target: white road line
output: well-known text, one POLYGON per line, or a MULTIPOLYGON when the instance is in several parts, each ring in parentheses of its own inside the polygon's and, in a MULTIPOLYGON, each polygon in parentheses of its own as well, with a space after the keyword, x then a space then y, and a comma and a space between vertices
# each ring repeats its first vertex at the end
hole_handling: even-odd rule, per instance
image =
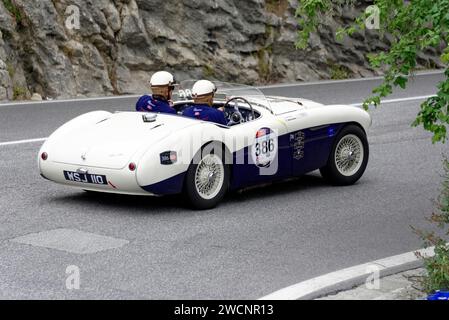
POLYGON ((24 106, 35 105, 63 103, 82 102, 89 102, 104 101, 104 102, 112 100, 117 100, 136 99, 140 97, 140 95, 123 95, 121 96, 112 96, 88 98, 74 99, 49 100, 35 101, 22 101, 14 102, 0 103, 0 107, 9 107, 14 106, 12 107, 24 106))
POLYGON ((419 252, 422 256, 433 256, 434 252, 434 247, 406 253, 344 269, 298 283, 275 292, 259 299, 260 300, 291 300, 314 299, 334 293, 343 290, 347 290, 365 283, 369 277, 373 275, 373 267, 379 270, 381 278, 387 276, 422 266, 423 260, 417 257, 415 252, 419 252))
MULTIPOLYGON (((137 99, 141 95, 126 95, 122 96, 112 96, 88 98, 76 99, 71 99, 34 101, 27 101, 0 103, 0 107, 20 106, 39 105, 44 104, 67 103, 80 101, 83 102, 87 102, 104 101, 120 99, 126 100, 127 99, 137 99)), ((360 78, 353 79, 335 80, 325 80, 310 82, 301 82, 285 84, 279 84, 263 86, 257 86, 258 89, 283 88, 303 86, 322 85, 344 83, 361 82, 381 80, 384 77, 378 76, 380 77, 360 78)), ((445 73, 441 70, 436 70, 434 71, 428 71, 418 72, 414 75, 415 77, 436 75, 445 73)))
MULTIPOLYGON (((428 95, 426 96, 419 96, 404 98, 385 100, 382 101, 382 104, 386 104, 402 102, 421 100, 425 100, 435 95, 428 95)), ((32 139, 15 141, 5 142, 0 142, 0 147, 2 146, 6 146, 13 145, 31 143, 42 142, 46 140, 48 138, 38 138, 36 139, 32 139)), ((351 106, 360 107, 363 105, 360 103, 356 103, 352 104, 348 104, 351 106)))
POLYGON ((19 140, 18 141, 0 142, 0 147, 2 146, 6 146, 22 144, 34 143, 41 142, 45 141, 47 138, 39 138, 35 139, 19 140))
MULTIPOLYGON (((423 96, 419 96, 404 98, 391 99, 383 100, 382 99, 381 104, 387 104, 403 102, 421 100, 425 100, 429 98, 436 96, 434 95, 427 95, 423 96)), ((364 104, 360 103, 349 104, 352 106, 360 107, 364 104)))
MULTIPOLYGON (((326 80, 306 82, 301 82, 271 85, 261 86, 256 87, 260 89, 280 88, 284 88, 302 86, 320 85, 324 85, 344 83, 362 82, 371 81, 382 80, 383 78, 381 75, 376 77, 360 78, 349 79, 337 80, 326 80)), ((444 74, 445 70, 434 70, 436 71, 431 71, 417 72, 414 76, 415 78, 421 76, 428 76, 435 75, 444 74)))

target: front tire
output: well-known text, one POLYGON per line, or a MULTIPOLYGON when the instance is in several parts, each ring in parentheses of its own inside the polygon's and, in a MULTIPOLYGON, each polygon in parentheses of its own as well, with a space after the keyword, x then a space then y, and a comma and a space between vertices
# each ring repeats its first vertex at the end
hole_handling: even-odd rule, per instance
POLYGON ((342 186, 352 185, 358 181, 361 178, 365 171, 368 163, 369 155, 369 147, 367 138, 365 132, 359 127, 355 125, 348 125, 342 129, 336 138, 333 146, 326 166, 320 169, 321 175, 333 185, 342 186))
POLYGON ((230 175, 229 167, 224 163, 225 153, 222 146, 215 144, 209 144, 202 148, 194 158, 187 171, 185 183, 185 196, 193 208, 201 210, 211 209, 217 206, 219 202, 223 199, 229 187, 230 175))

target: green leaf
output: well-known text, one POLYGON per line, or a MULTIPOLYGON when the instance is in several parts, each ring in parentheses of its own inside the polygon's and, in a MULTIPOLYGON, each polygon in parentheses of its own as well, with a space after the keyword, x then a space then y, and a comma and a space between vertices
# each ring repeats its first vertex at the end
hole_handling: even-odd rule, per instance
POLYGON ((409 80, 405 77, 400 76, 396 78, 394 83, 396 86, 400 86, 403 89, 405 89, 408 81, 409 80))
MULTIPOLYGON (((441 61, 449 66, 449 49, 447 45, 449 41, 449 0, 435 0, 431 1, 423 0, 410 1, 396 0, 373 0, 373 4, 378 6, 380 10, 380 28, 379 35, 391 34, 391 45, 387 51, 374 52, 367 55, 367 59, 372 67, 381 71, 385 74, 383 83, 373 90, 374 96, 366 99, 362 106, 367 109, 371 105, 380 106, 380 99, 391 94, 394 87, 406 88, 408 83, 408 76, 416 69, 420 52, 432 49, 441 50, 441 44, 445 46, 441 55, 441 61)), ((296 13, 300 30, 298 34, 298 48, 307 48, 311 32, 316 32, 320 26, 326 22, 320 17, 329 16, 341 21, 341 16, 337 13, 345 9, 345 4, 355 5, 355 0, 342 1, 320 0, 300 0, 298 5, 296 13)), ((438 99, 430 99, 421 106, 421 110, 413 122, 413 126, 421 126, 433 134, 433 142, 446 142, 449 127, 449 67, 445 73, 447 79, 438 85, 438 99)), ((365 22, 368 17, 367 13, 361 11, 354 21, 350 21, 336 30, 336 38, 341 41, 344 36, 351 36, 357 31, 365 28, 365 22)))

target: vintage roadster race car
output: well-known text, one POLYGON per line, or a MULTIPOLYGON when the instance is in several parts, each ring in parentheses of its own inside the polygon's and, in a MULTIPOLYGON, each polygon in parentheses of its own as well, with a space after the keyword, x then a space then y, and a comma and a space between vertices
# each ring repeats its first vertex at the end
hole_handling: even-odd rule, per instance
POLYGON ((309 100, 267 96, 257 89, 252 87, 216 82, 217 90, 214 107, 223 109, 229 124, 225 126, 182 116, 182 110, 190 106, 192 81, 185 81, 177 87, 174 97, 174 105, 179 115, 136 112, 117 112, 95 111, 80 116, 68 122, 54 132, 43 145, 38 156, 39 169, 42 176, 51 181, 89 191, 125 194, 162 196, 172 194, 183 194, 196 209, 207 209, 216 206, 229 190, 237 190, 274 181, 303 175, 319 169, 323 177, 333 185, 351 185, 360 179, 367 167, 369 152, 367 133, 372 121, 370 115, 360 108, 344 105, 323 105, 309 100))

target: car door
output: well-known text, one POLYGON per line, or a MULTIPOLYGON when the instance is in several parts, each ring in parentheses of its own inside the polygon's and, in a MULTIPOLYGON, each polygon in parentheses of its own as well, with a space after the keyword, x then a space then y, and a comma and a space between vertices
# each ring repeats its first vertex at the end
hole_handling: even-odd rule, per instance
POLYGON ((325 166, 328 160, 334 139, 341 127, 341 124, 327 124, 321 125, 322 121, 309 110, 304 107, 298 109, 278 116, 285 121, 289 135, 290 154, 292 165, 292 174, 296 176, 301 175, 316 170, 325 166))
POLYGON ((275 117, 270 112, 265 112, 259 119, 232 127, 231 130, 235 145, 233 157, 233 164, 231 188, 236 189, 254 185, 261 184, 288 177, 292 175, 292 166, 289 137, 286 125, 275 117))

